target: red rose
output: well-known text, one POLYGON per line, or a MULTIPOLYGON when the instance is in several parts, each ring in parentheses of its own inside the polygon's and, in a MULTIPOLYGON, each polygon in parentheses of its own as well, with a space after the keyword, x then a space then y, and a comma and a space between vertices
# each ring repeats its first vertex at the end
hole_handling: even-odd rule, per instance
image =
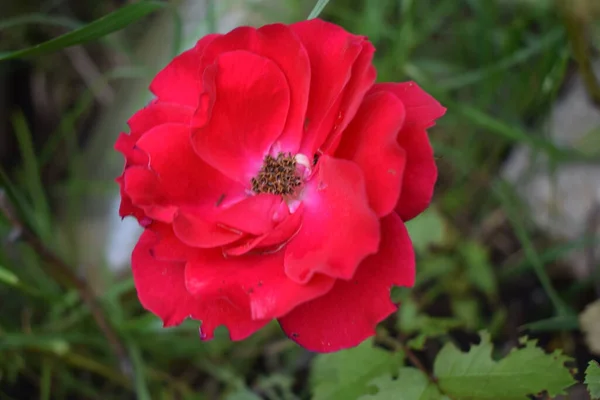
POLYGON ((172 61, 155 78, 150 87, 157 99, 129 119, 130 135, 121 134, 115 146, 126 157, 125 171, 118 181, 121 187, 121 216, 134 215, 145 228, 132 256, 133 275, 141 303, 171 327, 189 317, 202 321, 201 338, 210 339, 216 326, 226 325, 233 340, 244 339, 275 318, 289 337, 309 350, 327 352, 352 347, 374 334, 375 325, 397 309, 389 299, 392 285, 412 286, 415 275, 414 251, 403 222, 421 213, 430 203, 437 172, 426 131, 446 110, 413 82, 374 84, 376 72, 372 64, 374 48, 367 38, 350 34, 338 26, 317 19, 288 25, 275 24, 256 29, 244 26, 224 35, 210 34, 172 61))

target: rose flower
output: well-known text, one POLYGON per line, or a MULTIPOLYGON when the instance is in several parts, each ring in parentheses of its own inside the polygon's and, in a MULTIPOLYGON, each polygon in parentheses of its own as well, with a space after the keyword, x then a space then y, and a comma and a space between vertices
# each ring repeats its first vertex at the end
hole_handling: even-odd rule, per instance
POLYGON ((415 278, 415 254, 404 223, 422 212, 429 204, 438 172, 426 131, 446 110, 414 83, 375 83, 376 73, 372 60, 375 49, 366 37, 354 35, 333 24, 316 19, 289 25, 275 24, 260 28, 242 27, 223 35, 215 33, 201 38, 194 47, 173 59, 154 79, 149 87, 156 99, 129 119, 130 134, 121 134, 114 147, 126 157, 123 175, 118 178, 121 190, 121 216, 134 215, 145 229, 132 254, 133 275, 141 305, 161 318, 165 327, 177 325, 189 317, 201 321, 200 338, 210 340, 216 327, 226 325, 232 340, 242 340, 276 318, 289 338, 311 351, 328 352, 355 346, 374 334, 376 325, 397 309, 389 298, 392 285, 412 286, 415 278))

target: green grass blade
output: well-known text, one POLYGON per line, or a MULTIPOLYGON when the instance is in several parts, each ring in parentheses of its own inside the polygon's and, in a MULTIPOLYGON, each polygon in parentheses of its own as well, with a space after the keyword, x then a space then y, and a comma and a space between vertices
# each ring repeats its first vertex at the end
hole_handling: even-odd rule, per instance
POLYGON ((82 27, 82 23, 73 19, 59 16, 53 16, 37 13, 18 16, 0 21, 0 30, 5 30, 16 27, 16 26, 32 24, 39 25, 46 25, 62 27, 70 29, 78 29, 82 27))
POLYGON ((32 203, 35 216, 35 224, 33 227, 38 235, 43 238, 48 238, 51 221, 50 207, 44 190, 37 159, 33 146, 32 139, 32 135, 22 112, 16 112, 13 117, 12 122, 19 146, 23 162, 23 167, 25 175, 25 185, 32 203))
POLYGON ((318 17, 329 2, 329 0, 318 0, 314 7, 310 13, 307 19, 313 19, 318 17))
POLYGON ((555 310, 557 316, 570 316, 572 312, 560 297, 554 288, 546 271, 545 266, 538 253, 528 233, 522 218, 519 214, 517 207, 511 197, 511 189, 506 182, 499 180, 493 187, 494 192, 503 206, 508 218, 514 229, 515 233, 521 244, 525 255, 533 267, 539 281, 555 310))
POLYGON ((510 56, 495 62, 491 65, 476 69, 451 78, 445 79, 438 83, 440 89, 447 90, 452 90, 462 88, 479 82, 488 78, 493 75, 524 63, 533 57, 545 51, 564 40, 564 33, 562 29, 558 28, 553 30, 527 48, 520 49, 510 56))
POLYGON ((129 340, 128 346, 130 355, 134 370, 134 383, 136 395, 139 400, 151 400, 151 397, 146 380, 146 370, 140 349, 132 340, 129 340))
POLYGON ((156 1, 143 1, 123 7, 116 11, 94 21, 80 28, 50 40, 34 46, 16 51, 0 53, 0 61, 10 59, 37 56, 47 53, 58 51, 64 48, 89 42, 105 36, 111 33, 122 29, 130 24, 155 11, 164 8, 166 4, 156 1))
POLYGON ((52 376, 52 363, 50 359, 46 357, 42 362, 42 371, 40 381, 40 400, 50 400, 51 396, 52 376))

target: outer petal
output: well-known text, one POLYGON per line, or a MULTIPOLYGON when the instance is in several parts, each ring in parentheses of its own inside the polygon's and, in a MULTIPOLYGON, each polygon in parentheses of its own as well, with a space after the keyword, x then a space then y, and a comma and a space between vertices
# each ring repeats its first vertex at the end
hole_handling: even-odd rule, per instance
POLYGON ((396 137, 405 119, 404 106, 397 97, 388 92, 379 92, 368 95, 365 99, 354 119, 344 133, 340 146, 337 150, 336 156, 354 161, 362 168, 364 174, 367 178, 366 185, 370 205, 379 216, 384 216, 392 212, 398 201, 406 159, 405 151, 398 145, 396 137))
POLYGON ((398 142, 405 151, 407 157, 403 184, 396 210, 404 221, 410 220, 425 210, 431 201, 437 176, 437 170, 432 148, 427 135, 426 129, 434 125, 436 119, 440 118, 447 111, 436 100, 421 89, 413 81, 399 84, 389 83, 375 85, 372 91, 389 91, 398 97, 404 104, 406 111, 406 120, 398 135, 398 142))
POLYGON ((124 185, 124 179, 122 175, 115 180, 119 184, 121 200, 119 208, 119 215, 123 218, 131 215, 135 217, 139 222, 143 220, 146 216, 144 212, 141 208, 134 206, 131 199, 125 190, 124 185))
MULTIPOLYGON (((148 131, 156 126, 167 123, 189 123, 194 110, 187 107, 166 103, 151 102, 153 103, 142 109, 132 116, 128 122, 131 132, 130 134, 121 133, 116 142, 114 148, 123 154, 125 158, 125 168, 132 166, 140 166, 148 164, 148 155, 136 147, 136 143, 139 138, 148 131)), ((120 210, 119 212, 122 217, 133 215, 140 221, 145 217, 144 211, 133 204, 131 199, 124 189, 124 178, 123 175, 116 180, 120 186, 121 199, 120 210)))
POLYGON ((341 139, 344 131, 350 122, 354 117, 362 102, 365 95, 372 86, 376 77, 376 71, 372 63, 373 56, 375 49, 371 43, 365 42, 361 52, 352 68, 351 77, 340 100, 340 104, 337 112, 335 112, 336 119, 326 140, 321 147, 321 153, 333 154, 341 139))
POLYGON ((155 243, 150 247, 150 255, 159 261, 176 261, 185 263, 188 260, 196 256, 200 250, 194 247, 189 246, 185 244, 174 234, 172 225, 155 221, 146 228, 151 232, 155 233, 156 239, 155 243))
MULTIPOLYGON (((154 182, 150 182, 147 186, 155 186, 153 192, 159 193, 160 197, 154 198, 154 204, 193 208, 203 214, 211 214, 218 211, 223 202, 237 201, 245 196, 244 187, 231 180, 204 162, 193 150, 190 139, 190 130, 187 125, 177 124, 163 124, 149 131, 138 141, 137 146, 149 155, 151 174, 155 176, 154 182)), ((128 189, 129 194, 134 198, 132 190, 128 189)), ((149 195, 145 192, 139 195, 149 195)), ((126 181, 128 172, 126 170, 126 181)))
POLYGON ((272 61, 245 51, 235 51, 221 54, 213 64, 205 70, 204 83, 207 91, 201 105, 193 121, 195 128, 192 138, 194 149, 203 160, 229 177, 249 186, 251 178, 260 170, 264 159, 272 145, 282 132, 285 125, 290 104, 290 94, 286 78, 277 65, 272 61))
POLYGON ((299 283, 308 282, 314 273, 321 273, 335 278, 350 279, 361 261, 368 255, 377 252, 380 236, 378 218, 369 206, 362 172, 358 166, 352 162, 324 156, 319 161, 319 170, 306 187, 303 196, 304 211, 302 229, 287 246, 285 252, 285 271, 289 278, 299 283))
POLYGON ((139 166, 131 166, 125 170, 123 177, 123 190, 130 199, 133 206, 138 207, 143 210, 145 215, 154 220, 169 222, 172 220, 177 208, 170 203, 165 197, 163 192, 161 192, 157 176, 146 168, 139 166))
POLYGON ((382 238, 380 251, 364 260, 351 281, 338 280, 333 289, 324 296, 299 306, 278 321, 287 335, 306 349, 318 352, 331 352, 356 346, 369 337, 374 335, 376 325, 396 310, 396 306, 390 301, 390 289, 392 285, 413 286, 415 277, 415 258, 413 248, 404 224, 396 214, 392 213, 382 220, 382 238))
POLYGON ((336 25, 317 19, 313 19, 289 25, 298 36, 309 54, 311 69, 311 82, 309 102, 306 116, 305 133, 301 145, 300 152, 311 156, 326 139, 334 125, 339 118, 339 108, 342 103, 342 96, 344 89, 349 83, 352 77, 353 66, 364 48, 370 46, 364 37, 353 35, 336 25))
POLYGON ((240 27, 212 41, 204 52, 203 58, 205 62, 211 62, 219 56, 219 54, 236 50, 245 50, 273 61, 281 70, 285 76, 290 90, 290 107, 285 127, 278 140, 281 151, 286 152, 296 153, 300 144, 308 100, 310 84, 310 62, 306 51, 299 39, 289 27, 283 24, 270 24, 257 29, 250 27, 240 27))
POLYGON ((154 101, 134 114, 128 121, 131 133, 131 137, 136 141, 145 133, 156 126, 168 123, 175 123, 188 124, 194 112, 194 108, 189 107, 177 104, 158 102, 154 101))
POLYGON ((188 106, 194 108, 198 106, 202 89, 202 75, 203 69, 201 63, 201 57, 205 47, 213 40, 220 35, 216 34, 210 34, 199 40, 194 48, 186 51, 173 59, 164 69, 159 72, 150 85, 150 89, 161 101, 174 103, 188 106))
POLYGON ((384 90, 391 92, 397 96, 403 103, 406 110, 405 128, 428 128, 434 125, 436 120, 443 116, 447 110, 440 103, 418 86, 415 82, 410 81, 401 83, 382 83, 374 85, 372 92, 384 90))
POLYGON ((240 340, 246 338, 265 325, 269 321, 254 321, 250 319, 250 312, 248 308, 235 307, 226 301, 216 297, 199 300, 190 295, 185 288, 184 263, 159 261, 151 255, 150 250, 156 242, 156 235, 147 229, 142 235, 132 254, 132 271, 139 299, 142 305, 162 319, 165 327, 179 325, 185 318, 190 317, 202 320, 202 339, 212 339, 214 329, 220 325, 225 325, 228 329, 232 340, 240 340))
POLYGON ((226 298, 234 304, 243 307, 250 305, 252 318, 257 320, 277 318, 285 314, 298 305, 322 295, 331 289, 336 280, 322 275, 317 275, 311 280, 305 284, 298 284, 288 279, 282 271, 283 252, 266 255, 247 255, 230 258, 225 257, 220 250, 208 250, 202 252, 195 259, 188 262, 185 273, 186 285, 189 292, 199 298, 217 296, 226 298))

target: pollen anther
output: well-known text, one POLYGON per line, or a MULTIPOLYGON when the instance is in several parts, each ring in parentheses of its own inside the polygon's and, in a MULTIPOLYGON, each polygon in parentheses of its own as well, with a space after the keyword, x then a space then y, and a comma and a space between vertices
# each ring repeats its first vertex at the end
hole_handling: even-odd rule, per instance
POLYGON ((265 157, 263 165, 257 176, 251 179, 252 189, 253 193, 266 193, 280 195, 290 195, 294 193, 297 187, 301 186, 302 180, 297 170, 297 162, 295 157, 290 153, 279 153, 276 158, 270 155, 265 157))

